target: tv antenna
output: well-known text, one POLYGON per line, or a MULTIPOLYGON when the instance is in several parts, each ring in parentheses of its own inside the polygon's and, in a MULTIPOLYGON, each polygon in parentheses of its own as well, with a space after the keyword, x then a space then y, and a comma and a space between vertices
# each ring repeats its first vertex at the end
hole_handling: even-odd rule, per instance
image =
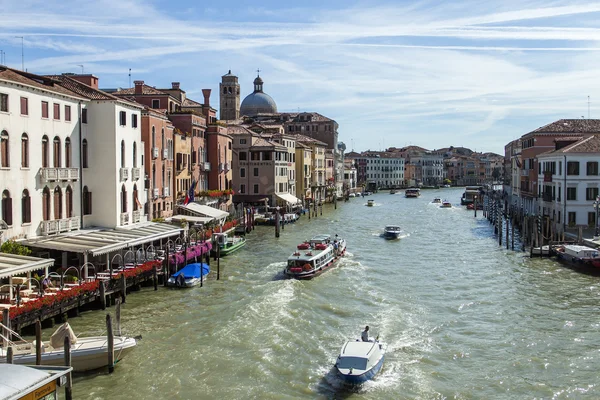
POLYGON ((590 97, 588 94, 588 119, 590 119, 590 97))
POLYGON ((129 87, 131 87, 131 68, 129 68, 129 75, 128 73, 129 81, 129 87))
POLYGON ((76 66, 79 66, 81 69, 81 73, 83 76, 84 70, 84 65, 80 65, 82 64, 76 66))

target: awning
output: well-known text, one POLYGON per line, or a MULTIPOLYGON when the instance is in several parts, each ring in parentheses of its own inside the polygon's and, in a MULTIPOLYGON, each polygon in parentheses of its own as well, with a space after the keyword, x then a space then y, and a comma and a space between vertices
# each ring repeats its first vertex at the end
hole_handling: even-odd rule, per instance
POLYGON ((291 204, 296 204, 300 202, 301 202, 301 200, 291 194, 287 193, 276 193, 276 196, 285 201, 291 204))
POLYGON ((221 219, 226 218, 229 214, 228 212, 217 209, 209 206, 203 205, 196 203, 189 203, 186 205, 179 206, 181 209, 190 211, 191 213, 196 214, 200 216, 204 216, 211 217, 217 219, 221 219))
POLYGON ((109 253, 115 251, 165 238, 179 235, 182 229, 168 224, 146 222, 148 223, 137 224, 126 227, 121 227, 114 229, 103 229, 99 228, 74 231, 64 234, 37 238, 24 241, 19 243, 32 247, 79 253, 86 253, 95 256, 109 253))
POLYGON ((168 218, 171 220, 175 222, 180 222, 184 220, 189 221, 187 222, 202 223, 207 223, 215 219, 211 217, 189 216, 191 215, 175 215, 175 216, 168 218))
POLYGON ((32 271, 43 269, 52 266, 54 263, 54 259, 48 259, 4 253, 0 253, 0 279, 32 271))

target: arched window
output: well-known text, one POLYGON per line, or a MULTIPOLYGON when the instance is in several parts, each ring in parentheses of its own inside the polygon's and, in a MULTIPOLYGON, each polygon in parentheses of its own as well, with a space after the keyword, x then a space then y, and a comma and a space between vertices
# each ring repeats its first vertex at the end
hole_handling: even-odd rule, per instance
POLYGON ((12 214, 12 199, 8 190, 4 190, 2 194, 2 219, 6 224, 10 226, 13 225, 12 214))
POLYGON ((151 138, 152 148, 155 148, 156 147, 155 132, 155 128, 156 127, 152 126, 152 136, 151 138))
POLYGON ((137 186, 138 185, 134 184, 132 197, 133 211, 137 211, 138 209, 138 203, 139 201, 137 197, 138 192, 137 190, 137 186))
POLYGON ((4 168, 8 168, 10 166, 9 159, 9 136, 7 131, 2 131, 0 134, 0 167, 4 168))
POLYGON ((92 192, 89 191, 87 186, 84 186, 83 191, 83 200, 82 198, 83 204, 83 214, 86 215, 91 215, 92 213, 92 192))
POLYGON ((125 185, 122 185, 121 196, 121 213, 126 213, 127 211, 127 193, 125 185))
POLYGON ((43 188, 42 203, 42 209, 43 213, 42 217, 44 221, 48 221, 50 218, 50 191, 48 187, 43 188))
POLYGON ((70 168, 72 166, 71 161, 72 154, 71 149, 71 143, 70 138, 66 138, 65 141, 65 166, 66 168, 70 168))
POLYGON ((53 165, 56 169, 57 168, 61 167, 61 150, 60 146, 61 146, 60 142, 60 138, 56 137, 53 140, 53 165))
POLYGON ((87 139, 83 139, 82 144, 82 156, 81 154, 82 160, 82 164, 83 168, 88 168, 88 144, 87 139))
POLYGON ((73 216, 73 192, 71 186, 67 186, 65 194, 66 194, 65 198, 66 212, 66 218, 72 218, 73 216))
POLYGON ((162 175, 161 173, 162 185, 163 187, 167 187, 165 176, 165 166, 163 163, 162 168, 162 175))
POLYGON ((167 187, 170 187, 171 179, 171 171, 169 171, 171 170, 167 171, 167 181, 164 185, 167 187))
POLYGON ((136 168, 137 168, 137 146, 135 141, 133 144, 133 167, 136 168))
POLYGON ((24 168, 28 168, 29 166, 29 150, 28 135, 25 133, 22 134, 21 143, 21 167, 24 168))
POLYGON ((223 94, 227 94, 227 87, 223 87, 223 94))
POLYGON ((154 164, 152 167, 152 187, 153 189, 156 188, 156 168, 154 164))
POLYGON ((165 145, 165 133, 164 128, 162 128, 161 139, 161 153, 166 148, 165 145))
POLYGON ((57 220, 62 219, 62 193, 61 188, 57 186, 54 191, 54 196, 53 200, 54 204, 54 219, 57 220))
POLYGON ((121 145, 121 168, 125 168, 125 144, 124 140, 122 140, 121 145))
POLYGON ((21 207, 22 219, 22 224, 31 223, 31 198, 29 194, 28 190, 24 189, 22 193, 22 202, 21 207))

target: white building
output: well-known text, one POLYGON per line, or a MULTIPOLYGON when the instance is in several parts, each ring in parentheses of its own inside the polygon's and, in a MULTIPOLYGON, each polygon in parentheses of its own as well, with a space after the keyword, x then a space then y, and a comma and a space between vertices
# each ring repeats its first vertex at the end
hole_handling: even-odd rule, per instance
POLYGON ((376 188, 400 187, 404 182, 404 163, 405 159, 398 154, 387 152, 370 152, 368 153, 364 153, 361 158, 366 162, 366 179, 369 185, 371 186, 375 185, 376 188))
POLYGON ((354 165, 353 160, 348 160, 344 164, 344 177, 343 182, 345 189, 350 193, 355 193, 357 190, 357 171, 354 165))
POLYGON ((539 204, 541 214, 548 216, 554 221, 558 232, 562 232, 567 227, 574 227, 578 225, 585 225, 591 228, 595 227, 597 223, 597 214, 593 204, 599 194, 600 181, 599 176, 600 150, 600 139, 597 135, 582 139, 574 138, 556 139, 558 149, 537 156, 539 166, 540 182, 538 194, 541 200, 539 204))
POLYGON ((79 230, 81 222, 80 200, 81 196, 80 149, 81 136, 80 113, 85 106, 87 99, 62 87, 50 79, 39 77, 35 75, 0 67, 0 191, 2 195, 2 218, 8 226, 1 239, 23 239, 51 233, 79 230))
POLYGON ((429 186, 433 186, 441 184, 444 178, 444 164, 443 155, 429 152, 426 152, 421 154, 410 157, 410 162, 421 168, 422 174, 422 184, 429 186))

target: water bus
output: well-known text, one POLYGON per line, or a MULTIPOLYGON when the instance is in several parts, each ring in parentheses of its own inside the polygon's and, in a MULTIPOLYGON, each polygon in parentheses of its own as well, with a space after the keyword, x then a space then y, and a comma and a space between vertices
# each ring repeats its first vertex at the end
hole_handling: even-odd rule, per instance
POLYGON ((285 268, 284 273, 287 277, 298 279, 311 279, 330 269, 345 254, 346 248, 346 241, 336 235, 333 241, 330 235, 326 234, 322 234, 316 236, 309 240, 298 245, 296 250, 288 259, 287 267, 285 268))

